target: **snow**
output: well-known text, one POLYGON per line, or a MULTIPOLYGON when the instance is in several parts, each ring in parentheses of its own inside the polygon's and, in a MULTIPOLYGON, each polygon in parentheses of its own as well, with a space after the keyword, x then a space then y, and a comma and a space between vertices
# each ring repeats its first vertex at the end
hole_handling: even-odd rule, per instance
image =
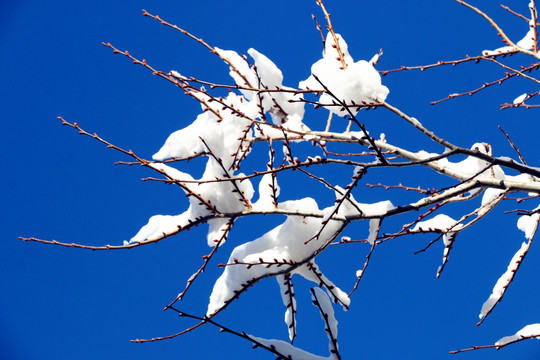
MULTIPOLYGON (((172 231, 173 227, 184 226, 200 217, 212 214, 212 210, 198 199, 202 198, 223 213, 243 211, 247 205, 242 199, 250 200, 255 192, 249 180, 235 182, 244 199, 237 193, 234 184, 230 181, 199 183, 184 183, 184 181, 194 181, 193 177, 170 166, 160 163, 154 163, 149 166, 167 174, 171 178, 183 184, 185 193, 198 194, 200 198, 190 195, 190 207, 182 214, 174 217, 158 215, 150 220, 129 242, 137 242, 153 240, 172 231)), ((241 140, 237 140, 242 132, 243 120, 231 115, 231 119, 227 118, 217 124, 214 120, 215 115, 205 112, 197 117, 193 124, 172 134, 158 153, 154 155, 154 159, 161 160, 171 157, 179 157, 192 155, 193 151, 200 152, 207 150, 201 140, 202 134, 207 145, 216 156, 222 159, 222 165, 213 157, 209 156, 204 172, 200 180, 211 180, 224 177, 223 167, 227 168, 231 166, 234 160, 231 154, 240 146, 241 140)), ((214 247, 216 239, 220 238, 228 220, 226 217, 209 221, 210 226, 207 238, 208 245, 214 247)), ((232 103, 239 99, 232 93, 229 97, 232 103)), ((234 172, 230 172, 229 176, 235 176, 234 172)), ((235 175, 241 177, 245 175, 240 173, 235 175)))
MULTIPOLYGON (((153 159, 162 160, 187 157, 199 154, 207 154, 207 163, 200 181, 231 177, 244 177, 242 173, 235 174, 231 169, 236 160, 235 155, 248 152, 248 145, 246 140, 252 138, 251 131, 245 132, 252 124, 251 118, 255 117, 258 112, 256 104, 248 102, 244 97, 231 93, 226 98, 215 101, 207 94, 193 90, 192 95, 201 101, 203 111, 192 124, 171 134, 157 153, 153 155, 153 159)), ((250 180, 197 183, 189 183, 194 180, 192 176, 177 169, 161 163, 152 163, 150 166, 182 184, 184 191, 190 195, 190 206, 185 212, 178 216, 159 215, 151 219, 129 242, 137 242, 153 240, 173 232, 175 227, 184 226, 194 221, 199 217, 211 215, 214 211, 199 200, 202 199, 222 213, 232 213, 242 211, 251 205, 249 201, 255 192, 250 180)), ((213 247, 223 236, 228 227, 228 218, 210 219, 207 237, 208 245, 213 247)), ((245 68, 239 59, 227 52, 224 54, 228 56, 241 68, 245 68)))
MULTIPOLYGON (((328 334, 330 345, 333 339, 337 339, 338 331, 338 323, 336 319, 333 307, 329 297, 327 296, 321 288, 315 287, 313 289, 314 295, 312 295, 312 300, 318 302, 322 310, 321 317, 323 320, 328 322, 328 331, 332 334, 333 338, 330 338, 330 334, 328 334)), ((332 348, 329 349, 332 350, 332 348)))
POLYGON ((184 181, 194 181, 193 177, 189 174, 181 171, 177 169, 163 163, 152 163, 148 165, 154 169, 162 173, 166 174, 169 178, 173 180, 177 180, 181 182, 184 181))
POLYGON ((373 66, 375 66, 378 62, 379 61, 381 56, 382 56, 382 50, 381 52, 376 54, 370 59, 369 63, 373 66))
POLYGON ((316 271, 319 276, 315 275, 314 271, 308 269, 308 266, 303 266, 296 269, 294 273, 298 274, 302 276, 306 279, 314 282, 320 285, 322 283, 327 291, 328 295, 332 297, 334 301, 339 301, 342 305, 344 310, 348 310, 350 303, 350 299, 347 294, 344 292, 331 281, 321 272, 316 264, 311 260, 311 267, 316 271))
MULTIPOLYGON (((369 225, 369 234, 367 239, 370 244, 374 243, 376 239, 381 220, 387 213, 389 211, 396 207, 388 200, 386 200, 370 204, 368 203, 358 203, 350 193, 349 196, 346 200, 342 202, 339 208, 338 214, 345 216, 354 216, 360 214, 367 218, 370 218, 369 225)), ((339 199, 341 197, 340 193, 345 194, 345 190, 337 185, 336 187, 337 191, 335 196, 339 199)), ((354 175, 357 176, 364 169, 358 165, 354 171, 354 175)), ((330 211, 329 215, 331 215, 330 211)))
POLYGON ((505 47, 501 47, 494 50, 483 50, 482 53, 483 56, 490 56, 501 55, 509 53, 515 50, 515 48, 511 46, 503 46, 505 47))
POLYGON ((443 251, 443 259, 442 263, 438 268, 436 273, 436 277, 439 278, 447 262, 448 262, 450 251, 457 234, 456 232, 451 232, 443 234, 443 242, 445 246, 445 247, 443 251))
MULTIPOLYGON (((467 158, 459 162, 452 162, 445 158, 438 160, 432 162, 446 172, 452 172, 451 176, 458 176, 461 178, 469 178, 476 175, 480 178, 484 177, 491 178, 495 178, 501 180, 505 180, 505 174, 501 167, 497 165, 490 168, 480 173, 484 169, 488 167, 489 163, 483 160, 473 156, 468 156, 467 158)), ((486 143, 476 143, 470 148, 483 154, 491 155, 491 146, 486 143)), ((440 155, 436 153, 429 153, 423 150, 416 153, 419 158, 426 159, 440 155)))
MULTIPOLYGON (((530 240, 534 235, 537 229, 540 218, 540 214, 538 212, 532 215, 524 215, 519 218, 517 224, 518 229, 524 232, 526 238, 530 240)), ((539 206, 533 211, 539 210, 540 206, 539 206)))
POLYGON ((448 260, 451 248, 457 234, 463 225, 445 214, 440 214, 428 220, 419 222, 415 225, 412 231, 439 231, 443 233, 442 239, 445 246, 443 253, 443 260, 442 265, 438 267, 436 276, 440 277, 442 271, 448 260))
MULTIPOLYGON (((481 319, 486 316, 501 299, 507 287, 512 280, 523 258, 529 249, 530 243, 524 242, 519 250, 515 254, 511 260, 505 273, 499 278, 494 287, 492 293, 483 305, 479 317, 481 319)), ((531 215, 524 215, 519 218, 517 224, 518 229, 524 232, 526 237, 530 242, 536 231, 540 220, 540 213, 535 213, 531 215)), ((533 210, 534 211, 538 210, 540 206, 533 210)))
POLYGON ((186 157, 202 153, 205 151, 204 147, 199 138, 199 131, 206 129, 215 124, 215 119, 211 118, 208 112, 206 112, 198 116, 196 120, 190 125, 180 130, 173 132, 167 139, 165 143, 157 153, 153 155, 153 159, 158 160, 163 160, 167 158, 182 157, 186 157))
MULTIPOLYGON (((224 106, 216 101, 211 101, 210 97, 202 93, 193 93, 193 96, 206 104, 202 106, 204 112, 198 116, 194 122, 188 126, 171 134, 158 152, 152 156, 154 160, 161 160, 177 157, 186 157, 207 152, 208 149, 204 142, 216 156, 222 158, 227 169, 233 163, 234 159, 231 155, 241 146, 245 145, 241 139, 244 131, 251 123, 249 119, 227 110, 222 110, 224 106), (214 112, 219 113, 223 118, 216 116, 214 112), (215 112, 205 111, 209 107, 215 112)), ((257 112, 256 106, 246 101, 243 97, 230 93, 223 101, 223 103, 245 114, 250 118, 254 118, 257 112)), ((250 131, 246 138, 251 138, 250 131)))
POLYGON ((287 281, 284 275, 280 275, 276 277, 279 285, 283 303, 286 308, 284 319, 288 329, 289 339, 291 341, 293 341, 296 333, 295 313, 296 305, 296 298, 294 297, 294 293, 293 288, 291 282, 291 287, 287 286, 287 281))
POLYGON ((523 38, 515 44, 519 47, 526 50, 531 50, 534 44, 534 36, 535 34, 534 29, 531 28, 523 38))
POLYGON ((252 207, 254 211, 271 211, 275 209, 273 188, 275 189, 275 197, 279 196, 280 191, 280 187, 277 183, 277 178, 274 179, 274 184, 272 187, 272 174, 269 173, 262 176, 258 188, 259 197, 257 202, 253 203, 252 207))
POLYGON ((500 277, 493 288, 492 293, 482 306, 479 316, 480 319, 484 318, 493 308, 500 300, 504 294, 505 290, 512 279, 521 261, 528 249, 528 244, 524 242, 519 250, 515 254, 511 260, 506 272, 500 277))
MULTIPOLYGON (((358 203, 353 196, 350 195, 341 205, 339 209, 338 214, 346 216, 352 216, 362 214, 365 218, 370 218, 369 225, 369 233, 367 240, 370 244, 374 243, 376 239, 381 221, 381 220, 387 213, 389 211, 396 207, 388 200, 386 200, 370 204, 368 203, 358 203)), ((361 167, 356 167, 354 172, 356 176, 357 174, 364 169, 361 167)), ((338 186, 335 187, 340 193, 345 193, 345 190, 338 186)), ((340 194, 336 192, 336 195, 339 199, 340 194)))
POLYGON ((485 206, 490 203, 501 194, 504 190, 493 188, 488 188, 484 193, 481 203, 482 206, 485 206))
MULTIPOLYGON (((464 160, 457 163, 452 163, 450 167, 455 171, 471 176, 478 174, 482 170, 489 166, 489 163, 483 160, 473 156, 469 156, 464 160)), ((505 176, 503 170, 498 166, 494 166, 487 170, 486 170, 479 175, 479 177, 485 176, 489 178, 496 177, 494 178, 503 180, 505 176)), ((491 155, 491 146, 486 143, 475 143, 471 148, 471 150, 475 150, 483 154, 491 155)))
MULTIPOLYGON (((349 135, 354 139, 366 139, 366 134, 362 131, 349 131, 348 134, 349 135)), ((368 136, 369 135, 369 131, 367 131, 368 136)))
MULTIPOLYGON (((251 70, 247 61, 239 55, 236 51, 230 50, 225 50, 215 47, 214 49, 219 56, 223 58, 228 60, 231 65, 229 75, 235 80, 237 85, 244 87, 257 87, 257 80, 255 74, 251 70), (239 75, 242 74, 245 80, 239 75), (234 67, 238 72, 234 71, 233 68, 234 67)), ((245 97, 251 100, 254 96, 254 92, 250 91, 241 90, 241 91, 245 97)))
POLYGON ((514 335, 504 337, 499 340, 495 343, 495 346, 500 347, 513 342, 520 340, 524 338, 535 337, 540 341, 540 323, 531 324, 527 325, 520 330, 514 335))
MULTIPOLYGON (((532 183, 540 181, 538 180, 540 179, 532 177, 532 175, 521 173, 523 174, 515 175, 516 176, 507 175, 506 178, 508 180, 512 180, 524 182, 530 182, 532 183)), ((497 159, 499 159, 503 161, 507 161, 515 164, 519 164, 519 165, 536 172, 540 172, 540 167, 535 167, 522 164, 509 157, 500 156, 502 157, 497 157, 497 159)))
POLYGON ((254 59, 257 72, 256 73, 258 74, 265 86, 271 89, 278 88, 282 86, 283 79, 283 75, 280 69, 267 57, 256 50, 252 48, 248 49, 248 54, 254 59))
MULTIPOLYGON (((534 47, 535 31, 536 25, 532 19, 536 19, 536 12, 535 7, 530 2, 529 7, 531 14, 531 19, 529 22, 529 29, 525 36, 515 44, 518 48, 526 50, 530 50, 534 47)), ((485 56, 490 56, 506 54, 516 50, 513 46, 505 46, 492 50, 485 50, 481 53, 485 56)))
MULTIPOLYGON (((339 229, 341 221, 330 220, 318 238, 305 243, 320 231, 322 224, 322 218, 289 215, 284 222, 255 240, 244 243, 234 248, 229 258, 229 263, 234 263, 235 259, 243 263, 255 264, 248 269, 245 265, 234 265, 226 266, 222 274, 216 281, 209 301, 207 314, 211 315, 220 310, 231 299, 235 297, 237 292, 242 290, 247 283, 254 279, 275 275, 287 271, 291 266, 286 264, 279 267, 275 265, 267 267, 266 264, 276 261, 283 263, 292 261, 301 262, 308 258, 317 250, 339 229), (257 266, 262 260, 265 264, 257 266)), ((302 210, 319 211, 316 201, 311 198, 298 199, 279 203, 278 208, 285 210, 302 210)), ((305 278, 319 284, 321 279, 317 278, 312 271, 307 268, 309 264, 305 264, 292 270, 292 274, 299 274, 305 278)), ((335 287, 332 292, 346 307, 351 301, 344 292, 335 287)), ((322 274, 322 281, 329 286, 335 286, 322 274)), ((311 265, 314 269, 319 270, 316 265, 311 259, 311 265)), ((324 213, 332 208, 323 209, 324 213)))
MULTIPOLYGON (((290 92, 274 92, 272 93, 263 93, 262 98, 264 111, 270 111, 274 124, 280 124, 285 123, 292 118, 296 118, 296 120, 301 120, 304 115, 304 103, 299 101, 304 98, 301 94, 297 95, 290 92)), ((249 49, 248 53, 255 61, 255 65, 262 86, 271 89, 282 88, 292 90, 292 88, 282 87, 283 75, 277 66, 265 56, 254 49, 249 49)))
POLYGON ((523 103, 523 102, 527 96, 527 93, 523 93, 523 94, 517 97, 513 100, 513 103, 514 105, 523 103))
POLYGON ((294 346, 287 342, 281 340, 260 338, 252 335, 247 335, 252 339, 268 347, 275 348, 277 352, 278 352, 288 358, 296 360, 326 360, 333 359, 333 357, 324 357, 313 354, 305 351, 294 346))
MULTIPOLYGON (((331 356, 323 357, 309 353, 281 340, 265 339, 247 335, 253 340, 295 359, 334 359, 332 340, 337 337, 338 331, 332 300, 341 304, 346 311, 349 307, 351 299, 320 270, 313 257, 340 229, 346 216, 369 220, 368 244, 375 244, 382 220, 395 207, 389 200, 372 203, 358 203, 351 194, 343 201, 344 189, 337 187, 337 203, 320 211, 316 199, 306 198, 277 203, 280 192, 276 177, 266 174, 259 178, 257 202, 250 202, 255 192, 250 181, 214 181, 230 177, 243 178, 233 170, 239 154, 247 153, 253 136, 282 137, 288 131, 296 132, 292 141, 312 141, 320 139, 303 123, 304 111, 303 95, 283 85, 284 74, 268 57, 252 48, 248 50, 254 64, 234 51, 215 48, 216 53, 229 63, 231 76, 239 87, 241 95, 230 92, 226 98, 213 98, 203 90, 191 89, 186 91, 201 102, 203 112, 189 125, 172 133, 152 159, 160 161, 172 158, 184 158, 198 155, 205 156, 206 168, 198 183, 190 174, 163 163, 150 163, 151 167, 179 183, 189 196, 189 207, 179 215, 153 215, 130 241, 123 244, 154 241, 177 233, 183 228, 203 217, 209 217, 218 212, 225 215, 209 219, 206 239, 208 246, 223 245, 230 229, 232 214, 250 209, 259 212, 271 212, 276 210, 322 213, 324 217, 288 215, 284 222, 255 239, 244 239, 232 250, 227 265, 214 284, 207 306, 207 315, 212 316, 224 308, 252 283, 266 277, 276 276, 285 308, 284 318, 290 341, 296 336, 296 301, 284 273, 291 277, 296 274, 320 286, 313 289, 313 299, 319 303, 322 310, 321 317, 328 322, 327 332, 331 356), (272 123, 261 123, 271 117, 272 123)), ((389 92, 374 67, 381 54, 377 54, 368 61, 362 60, 355 62, 349 53, 346 41, 337 33, 337 38, 346 66, 339 61, 334 37, 328 34, 322 58, 312 65, 310 77, 298 84, 301 89, 321 91, 319 101, 332 113, 342 116, 350 114, 340 106, 330 106, 339 102, 350 104, 375 103, 385 101, 389 92)), ((499 166, 488 167, 490 163, 469 155, 464 161, 452 162, 445 158, 433 162, 441 168, 464 178, 475 176, 506 180, 520 177, 506 176, 499 166)), ((463 225, 445 214, 440 214, 430 219, 418 222, 411 231, 440 231, 444 245, 443 262, 437 271, 438 277, 447 262, 453 242, 463 225)), ((524 243, 511 260, 506 271, 497 281, 490 296, 484 303, 479 316, 483 319, 502 298, 530 244, 524 243)), ((540 336, 540 323, 525 326, 514 335, 502 338, 495 345, 501 346, 527 336, 540 336)), ((520 216, 517 225, 531 241, 538 226, 540 214, 520 216)), ((504 190, 490 188, 484 192, 478 213, 481 217, 504 190)), ((516 46, 525 49, 532 49, 534 33, 532 28, 516 46)), ((491 156, 491 145, 477 142, 471 149, 491 156)), ((508 46, 491 51, 484 51, 484 55, 504 54, 516 49, 508 46)), ((520 104, 528 97, 526 92, 513 100, 513 104, 520 104)), ((283 152, 287 161, 292 162, 289 148, 284 145, 283 152)), ((350 136, 362 139, 367 135, 362 132, 350 132, 350 136)), ((173 69, 170 74, 180 80, 187 79, 173 69)), ((422 151, 417 154, 422 158, 438 155, 422 151)), ((354 175, 364 172, 364 167, 356 167, 354 175)), ((532 177, 523 174, 523 181, 535 181, 532 177)), ((386 134, 380 133, 380 142, 386 142, 386 134)), ((356 270, 356 277, 361 278, 364 270, 356 270)), ((421 125, 417 119, 412 118, 413 123, 421 125)))
POLYGON ((209 228, 207 235, 207 242, 209 246, 214 246, 219 240, 221 245, 225 240, 224 234, 225 236, 230 227, 229 224, 230 219, 226 218, 217 218, 215 219, 208 220, 209 228))
MULTIPOLYGON (((359 104, 363 102, 372 103, 380 102, 385 100, 389 92, 388 88, 381 84, 381 77, 370 62, 363 60, 354 62, 348 51, 348 47, 344 39, 338 33, 336 36, 340 47, 344 55, 344 59, 347 66, 344 70, 341 62, 337 59, 339 55, 336 48, 333 36, 328 33, 322 58, 312 65, 310 77, 299 84, 300 89, 325 91, 321 83, 338 99, 348 104, 354 103, 359 104)), ((338 116, 344 116, 349 115, 347 111, 339 106, 327 106, 327 109, 338 116)), ((325 92, 320 97, 320 103, 325 104, 332 104, 336 103, 335 97, 325 92)), ((357 110, 350 109, 354 114, 357 110)))
MULTIPOLYGON (((517 47, 524 50, 531 50, 533 46, 534 42, 533 38, 534 36, 534 29, 529 29, 526 35, 519 41, 516 44, 517 47)), ((516 48, 512 46, 505 46, 492 50, 485 50, 481 52, 485 56, 489 56, 502 55, 507 54, 511 52, 516 51, 516 48)))
POLYGON ((289 343, 281 340, 271 339, 267 339, 250 335, 246 335, 252 340, 267 347, 275 349, 280 354, 286 358, 297 360, 333 360, 338 359, 337 355, 331 351, 334 350, 332 340, 338 338, 337 337, 338 331, 337 327, 338 323, 334 315, 334 310, 328 296, 320 288, 316 287, 311 290, 313 290, 312 299, 318 302, 322 311, 321 316, 322 320, 328 322, 328 329, 334 338, 332 339, 328 333, 329 341, 330 356, 324 357, 313 354, 296 347, 289 343), (323 313, 327 315, 327 318, 324 317, 323 313))
POLYGON ((164 215, 156 215, 151 217, 146 225, 142 227, 139 231, 129 242, 130 243, 144 242, 157 239, 162 237, 166 234, 172 234, 178 232, 179 226, 186 226, 189 222, 190 216, 190 211, 187 211, 182 214, 176 216, 164 215))
MULTIPOLYGON (((359 215, 359 209, 362 215, 367 218, 377 218, 369 220, 379 220, 387 214, 387 212, 395 208, 391 201, 387 200, 382 201, 374 203, 361 203, 356 200, 353 195, 350 194, 348 198, 342 204, 339 209, 339 214, 346 216, 350 216, 359 215)), ((336 189, 345 194, 345 190, 338 186, 336 186, 336 189)), ((372 226, 370 223, 370 230, 372 226)))
POLYGON ((371 219, 369 223, 369 235, 367 240, 369 244, 373 245, 374 244, 378 234, 379 228, 381 223, 381 219, 371 219))
POLYGON ((171 72, 171 76, 172 75, 177 78, 180 79, 187 79, 178 72, 174 70, 172 70, 171 72))
MULTIPOLYGON (((236 84, 242 87, 269 89, 271 90, 276 89, 295 90, 282 85, 283 77, 281 70, 267 57, 251 47, 247 53, 254 59, 255 63, 251 68, 247 61, 234 51, 215 48, 216 52, 221 56, 229 60, 239 72, 239 74, 231 68, 230 75, 235 80, 236 84)), ((240 89, 241 93, 253 104, 259 104, 259 96, 263 112, 270 112, 274 124, 278 125, 287 123, 293 120, 289 126, 283 126, 288 129, 291 124, 295 126, 295 130, 302 127, 300 124, 304 114, 304 106, 302 94, 296 94, 293 92, 259 92, 251 90, 240 89)))
MULTIPOLYGON (((129 243, 143 242, 155 240, 161 238, 167 234, 173 234, 178 232, 179 227, 187 226, 190 222, 195 221, 197 216, 203 216, 204 212, 191 204, 187 210, 183 213, 175 216, 167 215, 156 215, 151 217, 146 225, 141 228, 135 236, 130 239, 129 243)), ((155 169, 161 171, 167 174, 171 179, 188 181, 194 179, 188 174, 180 171, 165 164, 160 163, 150 164, 150 166, 155 169)))
POLYGON ((444 233, 450 232, 451 231, 455 231, 459 230, 462 226, 461 224, 457 224, 457 221, 448 216, 444 214, 440 214, 430 219, 419 222, 415 225, 412 231, 431 231, 438 230, 444 233))
MULTIPOLYGON (((194 197, 190 197, 190 205, 186 211, 179 215, 174 216, 168 215, 156 215, 151 217, 146 225, 141 228, 134 237, 130 239, 129 243, 143 242, 155 240, 179 232, 179 228, 184 227, 195 221, 200 217, 209 215, 211 212, 199 203, 199 200, 194 197)), ((209 220, 209 230, 207 236, 207 244, 212 247, 216 244, 215 240, 220 239, 223 232, 227 226, 228 218, 219 218, 209 220)), ((222 244, 225 242, 223 238, 222 244)))
POLYGON ((361 203, 357 203, 365 216, 373 217, 378 216, 383 217, 389 211, 394 209, 395 207, 389 199, 382 201, 370 204, 361 203))
POLYGON ((480 210, 479 208, 478 212, 478 216, 482 216, 486 214, 495 204, 494 203, 498 198, 504 191, 505 190, 493 188, 489 188, 487 189, 486 189, 482 198, 480 210))

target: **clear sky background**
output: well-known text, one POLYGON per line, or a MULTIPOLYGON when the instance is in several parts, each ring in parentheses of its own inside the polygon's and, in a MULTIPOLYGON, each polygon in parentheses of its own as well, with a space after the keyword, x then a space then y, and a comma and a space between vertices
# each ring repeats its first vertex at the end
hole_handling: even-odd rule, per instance
MULTIPOLYGON (((173 334, 193 323, 161 310, 184 287, 186 279, 202 264, 201 256, 208 253, 204 227, 153 245, 123 251, 95 252, 20 242, 18 235, 93 245, 118 244, 131 238, 152 214, 180 214, 187 206, 183 192, 171 186, 139 181, 153 173, 139 167, 113 166, 115 161, 129 159, 59 124, 57 115, 147 158, 157 151, 170 133, 191 123, 201 108, 174 87, 99 44, 104 40, 145 60, 157 68, 230 84, 227 67, 197 43, 141 14, 143 8, 193 32, 214 46, 245 53, 250 46, 267 55, 284 71, 284 85, 294 86, 309 76, 311 64, 320 58, 322 47, 311 13, 323 24, 325 19, 314 1, 125 1, 31 1, 0 2, 0 130, 3 161, 0 191, 1 246, 0 251, 0 358, 8 360, 55 359, 195 359, 274 358, 263 350, 252 350, 249 343, 206 326, 175 340, 135 345, 128 340, 173 334)), ((344 359, 540 359, 540 342, 532 340, 502 349, 451 355, 447 351, 478 345, 491 344, 531 323, 540 322, 540 249, 535 243, 504 299, 481 327, 475 327, 481 306, 525 237, 516 227, 517 215, 503 213, 516 208, 516 203, 506 202, 495 212, 459 236, 442 278, 434 277, 443 254, 440 242, 421 255, 412 254, 426 245, 434 236, 400 238, 379 247, 347 314, 336 307, 341 351, 344 359)), ((429 101, 474 88, 505 75, 492 64, 466 64, 451 68, 392 74, 382 79, 391 91, 387 101, 421 120, 424 125, 455 143, 467 147, 480 140, 493 144, 495 155, 516 156, 496 126, 500 125, 511 135, 530 164, 538 166, 539 113, 533 110, 499 110, 499 105, 538 87, 519 79, 477 94, 430 107, 429 101)), ((326 1, 337 32, 343 35, 355 60, 371 58, 382 47, 385 52, 377 68, 381 70, 459 58, 502 46, 499 38, 486 21, 453 1, 326 1)), ((285 339, 284 310, 275 280, 269 278, 245 293, 239 301, 215 319, 226 325, 261 337, 285 339)), ((203 277, 197 282, 179 308, 199 315, 204 314, 212 285, 221 272, 215 265, 226 260, 234 246, 259 236, 283 220, 264 218, 240 222, 203 277)), ((453 183, 421 171, 370 172, 354 195, 361 202, 373 202, 392 198, 394 204, 406 202, 413 195, 367 189, 365 182, 443 187, 453 183)), ((299 305, 297 346, 327 356, 327 343, 319 316, 309 301, 309 283, 298 279, 295 287, 299 305)), ((331 248, 317 261, 331 279, 348 293, 369 249, 363 245, 331 248)), ((415 150, 442 151, 383 109, 359 114, 371 133, 385 132, 389 141, 415 150)), ((527 23, 502 10, 495 1, 474 2, 490 13, 517 42, 527 31, 527 23)), ((298 176, 298 182, 283 179, 284 200, 319 194, 321 188, 298 176)), ((367 235, 367 224, 359 224, 342 234, 361 239, 367 235)), ((305 122, 313 128, 322 128, 327 115, 321 110, 305 122)), ((527 0, 513 0, 506 4, 527 16, 527 0)), ((387 232, 395 231, 413 218, 406 216, 388 223, 387 232)), ((514 57, 511 64, 529 64, 532 60, 514 57)), ((321 207, 331 204, 331 194, 322 196, 321 207)), ((457 218, 465 211, 455 207, 448 214, 457 218)), ((533 209, 538 203, 523 203, 519 207, 533 209)), ((349 173, 342 175, 339 185, 347 184, 349 173)))

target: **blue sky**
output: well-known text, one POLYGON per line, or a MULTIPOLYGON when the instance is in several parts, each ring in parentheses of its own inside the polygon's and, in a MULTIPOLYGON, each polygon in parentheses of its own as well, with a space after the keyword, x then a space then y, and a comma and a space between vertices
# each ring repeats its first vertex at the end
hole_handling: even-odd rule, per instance
MULTIPOLYGON (((193 324, 161 309, 184 287, 186 279, 202 264, 201 256, 209 252, 203 227, 153 245, 126 251, 95 252, 19 242, 18 235, 93 245, 120 244, 133 236, 152 214, 180 214, 187 205, 184 193, 173 187, 139 180, 153 174, 140 167, 114 166, 115 161, 129 159, 59 124, 57 115, 147 158, 156 152, 170 133, 191 123, 201 108, 176 88, 99 44, 108 41, 159 68, 229 84, 227 66, 195 42, 141 15, 143 8, 193 32, 214 46, 245 53, 251 46, 271 58, 284 72, 284 85, 293 86, 308 77, 311 64, 321 57, 321 41, 310 15, 314 13, 322 24, 324 18, 314 1, 233 2, 143 1, 92 1, 20 1, 0 4, 0 39, 3 48, 0 63, 1 101, 0 148, 5 157, 0 190, 2 229, 0 319, 0 358, 12 360, 47 359, 174 359, 273 358, 262 350, 251 350, 251 344, 207 327, 173 340, 144 344, 131 344, 130 339, 169 335, 193 324)), ((535 243, 504 299, 481 327, 475 327, 480 307, 525 237, 516 227, 517 216, 503 212, 517 207, 508 201, 492 214, 459 236, 442 278, 434 278, 443 253, 441 243, 421 255, 413 255, 433 238, 428 236, 400 238, 379 247, 347 314, 336 308, 342 358, 399 359, 539 359, 540 343, 534 340, 502 349, 451 355, 447 351, 492 342, 540 319, 538 275, 540 251, 535 243)), ((458 58, 501 46, 500 40, 487 22, 452 0, 436 1, 380 2, 326 1, 336 30, 343 35, 355 60, 371 58, 382 47, 385 52, 377 67, 381 70, 458 58)), ((430 107, 429 102, 504 76, 494 64, 466 64, 451 68, 392 74, 382 79, 391 91, 387 101, 421 120, 426 127, 466 148, 479 141, 491 143, 496 155, 516 157, 496 125, 501 125, 512 137, 532 166, 538 157, 538 114, 533 110, 499 110, 498 105, 537 88, 521 79, 477 94, 430 107)), ((283 310, 276 282, 269 278, 248 291, 217 320, 230 327, 263 337, 286 339, 283 310)), ((295 287, 300 310, 297 346, 326 356, 327 346, 319 315, 309 302, 309 283, 298 279, 295 287)), ((355 281, 354 272, 361 267, 368 249, 363 245, 331 248, 317 261, 331 279, 348 292, 355 281)), ((359 114, 371 133, 385 132, 389 140, 416 150, 441 151, 388 112, 381 109, 359 114)), ((263 218, 241 222, 213 263, 225 262, 234 245, 258 237, 282 220, 263 218)), ((397 173, 375 172, 363 182, 444 187, 452 182, 429 175, 427 171, 397 173)), ((222 271, 212 265, 180 305, 183 310, 203 315, 213 283, 222 271)), ((501 9, 496 2, 476 2, 502 25, 512 39, 519 40, 527 30, 526 23, 501 9)), ((410 199, 411 194, 370 190, 362 183, 355 197, 367 203, 392 198, 394 203, 410 199)), ((284 196, 294 197, 297 184, 293 177, 283 180, 284 196)), ((362 223, 343 234, 362 239, 368 227, 362 223)), ((319 187, 304 185, 300 191, 302 196, 317 196, 319 187)), ((512 9, 527 14, 527 1, 512 1, 512 9)), ((410 217, 390 221, 388 231, 399 229, 410 217)), ((327 115, 315 111, 313 124, 324 124, 327 115)), ((532 60, 513 57, 509 63, 528 65, 532 60)), ((457 217, 464 211, 455 206, 450 214, 457 217)), ((344 186, 349 175, 335 174, 344 186)), ((533 209, 537 203, 523 204, 518 206, 533 209)), ((194 172, 201 165, 193 161, 194 172)))

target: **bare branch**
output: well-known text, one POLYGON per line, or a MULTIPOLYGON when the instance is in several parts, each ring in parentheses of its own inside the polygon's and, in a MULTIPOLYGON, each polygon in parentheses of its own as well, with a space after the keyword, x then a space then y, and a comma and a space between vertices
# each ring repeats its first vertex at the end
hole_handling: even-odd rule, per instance
POLYGON ((326 9, 322 1, 323 0, 316 0, 317 3, 321 8, 325 16, 327 23, 327 28, 332 35, 334 42, 334 46, 338 54, 338 59, 341 63, 342 65, 342 69, 346 69, 347 65, 344 58, 344 55, 340 47, 337 35, 336 34, 332 25, 330 15, 326 9))

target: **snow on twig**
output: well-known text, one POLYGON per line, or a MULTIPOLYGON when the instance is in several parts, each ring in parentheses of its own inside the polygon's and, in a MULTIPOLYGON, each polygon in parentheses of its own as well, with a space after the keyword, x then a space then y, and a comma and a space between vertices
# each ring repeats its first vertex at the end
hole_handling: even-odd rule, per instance
POLYGON ((485 319, 493 310, 496 305, 501 301, 507 290, 510 284, 513 280, 524 258, 527 254, 530 248, 532 241, 537 230, 540 219, 540 213, 536 213, 531 215, 522 215, 518 221, 518 228, 524 232, 528 242, 524 242, 512 258, 505 273, 500 277, 493 288, 492 293, 482 306, 479 316, 480 320, 477 324, 478 327, 485 319))

